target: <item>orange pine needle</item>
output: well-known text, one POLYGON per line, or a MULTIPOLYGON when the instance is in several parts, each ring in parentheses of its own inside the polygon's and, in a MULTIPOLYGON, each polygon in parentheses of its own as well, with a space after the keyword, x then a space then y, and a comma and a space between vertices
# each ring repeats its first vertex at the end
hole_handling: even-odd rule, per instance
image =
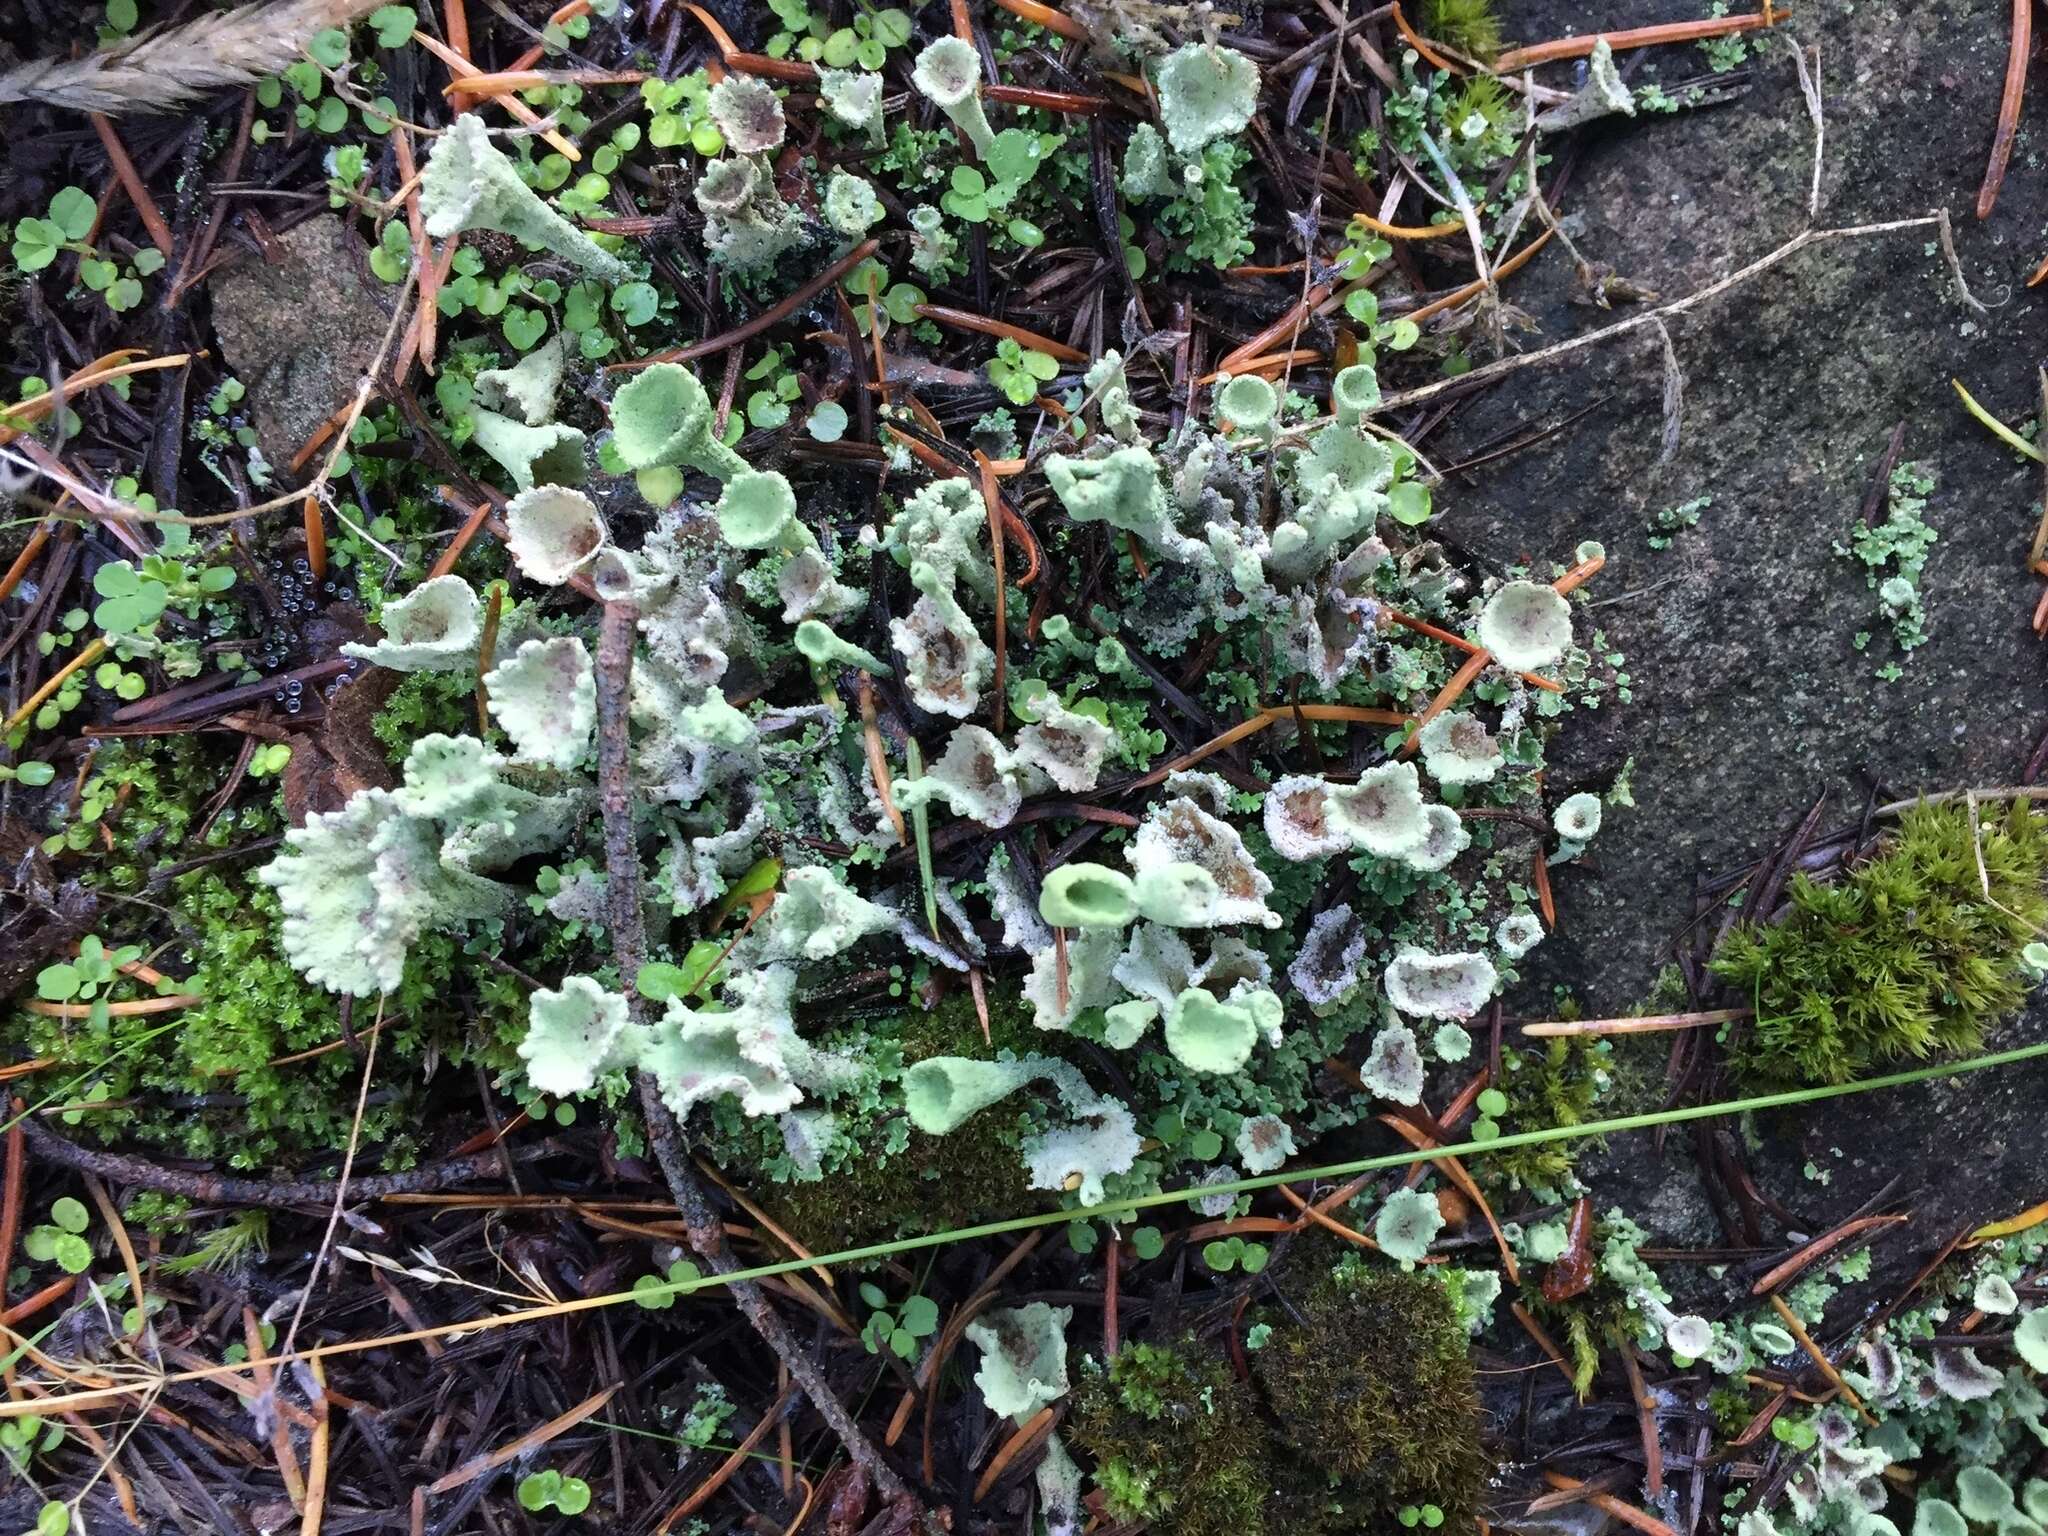
POLYGON ((1581 35, 1513 50, 1494 60, 1494 72, 1507 75, 1526 67, 1554 61, 1588 57, 1602 38, 1616 51, 1667 44, 1698 41, 1741 33, 1776 24, 1787 13, 1774 11, 1734 15, 1581 35))
MULTIPOLYGON (((542 139, 573 163, 582 161, 581 153, 573 143, 552 128, 541 128, 543 118, 516 96, 493 97, 509 114, 526 126, 537 129, 542 139)), ((411 38, 440 60, 455 79, 467 80, 483 73, 463 55, 416 28, 411 38)))
MULTIPOLYGON (((1423 321, 1478 296, 1488 285, 1483 281, 1475 281, 1427 303, 1410 312, 1407 317, 1419 324, 1423 321)), ((1554 231, 1546 226, 1528 245, 1494 269, 1492 281, 1496 284, 1516 272, 1550 240, 1554 231)))
POLYGON ((1546 930, 1554 934, 1557 927, 1556 908, 1549 875, 1547 859, 1540 845, 1533 854, 1532 883, 1537 895, 1539 908, 1546 930))
POLYGON ((1087 28, 1056 10, 1035 0, 995 0, 999 8, 1065 38, 1076 41, 1086 41, 1090 38, 1087 28))
POLYGON ((994 667, 991 705, 993 730, 1000 735, 1004 727, 1007 649, 1006 642, 1006 622, 1007 594, 1004 565, 1004 535, 1001 497, 990 461, 983 451, 976 450, 974 456, 987 518, 991 547, 994 587, 994 667))
POLYGON ((1561 596, 1567 595, 1604 568, 1605 558, 1604 552, 1583 561, 1553 583, 1554 590, 1561 596))
MULTIPOLYGON (((1582 1495, 1583 1500, 1647 1536, 1678 1536, 1671 1526, 1614 1496, 1603 1492, 1587 1492, 1582 1495)), ((1562 1490, 1578 1490, 1586 1487, 1585 1482, 1546 1468, 1542 1476, 1551 1487, 1562 1490)), ((1520 1312, 1520 1303, 1515 1308, 1520 1312)))
POLYGON ((1427 40, 1417 33, 1407 21, 1399 4, 1395 3, 1391 8, 1392 17, 1405 41, 1423 58, 1436 69, 1448 74, 1457 74, 1462 72, 1433 49, 1427 40))
POLYGON ((302 512, 307 548, 307 558, 314 580, 324 579, 327 571, 327 546, 322 509, 318 497, 308 494, 303 501, 302 512))
MULTIPOLYGON (((1468 653, 1475 653, 1482 648, 1475 642, 1398 610, 1382 609, 1383 613, 1394 623, 1468 653)), ((1563 693, 1564 687, 1561 683, 1534 673, 1524 672, 1517 675, 1526 683, 1550 692, 1563 693)))
POLYGON ((1491 653, 1483 647, 1472 653, 1421 713, 1414 718, 1411 730, 1396 755, 1405 757, 1416 749, 1421 729, 1458 699, 1492 661, 1491 653))
POLYGON ((1353 214, 1354 221, 1387 238, 1408 241, 1423 241, 1464 234, 1465 226, 1458 221, 1424 226, 1399 226, 1387 223, 1363 212, 1353 214))
POLYGON ((1045 353, 1059 361, 1071 364, 1081 364, 1089 361, 1086 354, 1062 343, 1011 323, 944 306, 926 303, 915 306, 915 313, 921 318, 959 329, 1016 341, 1022 346, 1045 353))
POLYGON ((1072 116, 1094 116, 1106 110, 1112 105, 1107 98, 1077 93, 1001 84, 984 85, 981 94, 985 100, 1072 116))

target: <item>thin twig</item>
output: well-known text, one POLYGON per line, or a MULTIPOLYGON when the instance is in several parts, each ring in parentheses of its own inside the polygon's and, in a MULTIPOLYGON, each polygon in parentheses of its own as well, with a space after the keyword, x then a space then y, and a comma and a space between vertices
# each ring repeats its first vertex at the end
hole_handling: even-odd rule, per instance
MULTIPOLYGON (((600 627, 597 663, 599 789, 614 953, 633 1013, 642 1012, 642 1000, 632 984, 645 958, 640 859, 634 826, 628 707, 638 609, 629 601, 606 603, 600 627)), ((736 1304, 883 1497, 893 1504, 916 1506, 915 1495, 867 1437, 827 1381, 821 1368, 799 1344, 756 1281, 734 1281, 728 1287, 736 1304)), ((713 1274, 726 1275, 739 1269, 709 1195, 684 1150, 682 1130, 651 1073, 641 1073, 637 1089, 650 1144, 677 1205, 690 1246, 713 1274)))
POLYGON ((1417 404, 1452 390, 1462 391, 1525 368, 1589 348, 1674 315, 1685 313, 1765 272, 1807 247, 1843 239, 1865 238, 1942 224, 1939 213, 1907 219, 1805 231, 1759 258, 1687 297, 1531 353, 1516 355, 1451 378, 1384 397, 1377 411, 1383 413, 1417 404))

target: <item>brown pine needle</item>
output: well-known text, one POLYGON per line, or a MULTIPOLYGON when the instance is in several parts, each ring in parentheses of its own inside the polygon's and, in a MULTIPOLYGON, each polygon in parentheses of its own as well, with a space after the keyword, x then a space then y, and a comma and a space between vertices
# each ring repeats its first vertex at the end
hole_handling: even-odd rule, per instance
POLYGON ((1787 1329, 1823 1376, 1868 1425, 1874 1426, 1879 1422, 1812 1339, 1796 1315, 1780 1296, 1774 1294, 1768 1299, 1787 1329))
POLYGON ((429 1495, 440 1495, 461 1487, 549 1442, 601 1411, 623 1387, 624 1382, 615 1382, 541 1425, 507 1442, 492 1452, 471 1459, 427 1486, 429 1495))
MULTIPOLYGON (((1382 613, 1393 622, 1470 654, 1478 652, 1481 648, 1477 643, 1401 611, 1383 608, 1382 613)), ((1535 673, 1524 672, 1517 674, 1525 683, 1551 692, 1562 693, 1565 687, 1560 683, 1535 673)))
POLYGON ((1416 749, 1422 728, 1457 701, 1492 661, 1491 651, 1481 648, 1472 653, 1414 721, 1407 737, 1398 750, 1397 756, 1407 756, 1416 749))
MULTIPOLYGON (((1678 1536, 1670 1525, 1608 1493, 1588 1490, 1581 1495, 1584 1501, 1647 1536, 1678 1536)), ((1562 1473, 1547 1469, 1541 1475, 1554 1489, 1578 1491, 1588 1486, 1583 1480, 1572 1478, 1562 1473)), ((1518 1302, 1515 1310, 1522 1310, 1518 1302)))
POLYGON ((465 520, 429 570, 428 579, 434 579, 451 573, 461 557, 491 515, 491 505, 487 500, 472 508, 449 486, 444 484, 437 488, 439 497, 456 510, 465 514, 465 520))
POLYGON ((1549 875, 1547 858, 1540 845, 1534 850, 1532 865, 1532 883, 1537 893, 1539 910, 1547 931, 1554 934, 1558 928, 1556 908, 1549 875))
POLYGON ((1995 206, 2008 166, 2021 114, 2027 68, 2031 51, 2032 11, 2034 0, 2013 0, 2010 45, 2001 98, 1989 159, 1976 204, 1976 215, 1980 220, 1988 218, 1995 206))
POLYGON ((1523 1328, 1561 1372, 1569 1383, 1573 1379, 1573 1373, 1561 1349, 1522 1302, 1514 1300, 1511 1304, 1511 1311, 1523 1328))
MULTIPOLYGON (((521 124, 538 131, 540 137, 572 163, 581 162, 582 156, 576 146, 554 129, 542 127, 544 119, 517 96, 491 97, 521 124)), ((416 29, 412 34, 412 41, 425 48, 444 64, 454 78, 464 80, 483 73, 462 53, 416 29)))
POLYGON ((1013 324, 951 307, 932 304, 918 304, 914 312, 921 318, 959 329, 1016 341, 1022 346, 1042 352, 1063 363, 1082 364, 1089 362, 1087 355, 1065 344, 1013 324))
POLYGON ((495 645, 502 616, 505 587, 500 581, 490 585, 480 636, 475 701, 479 737, 488 740, 489 734, 488 692, 484 679, 486 674, 493 670, 495 645))
POLYGON ((992 728, 999 735, 1004 729, 1007 651, 1006 619, 1007 599, 1004 564, 1004 545, 1001 497, 991 463, 986 454, 977 449, 974 454, 982 497, 984 501, 991 547, 994 588, 994 665, 991 702, 992 728))
POLYGON ((1591 1035, 1620 1035, 1672 1031, 1730 1022, 1750 1018, 1753 1010, 1746 1008, 1728 1008, 1715 1010, 1623 1018, 1532 1023, 1521 1025, 1521 1034, 1532 1037, 1565 1037, 1591 1035))
POLYGON ((899 847, 908 847, 910 840, 909 833, 901 813, 894 802, 891 777, 884 744, 880 733, 872 683, 866 672, 857 673, 858 700, 864 731, 867 762, 883 809, 896 835, 899 847))
POLYGON ((983 1499, 1018 1458, 1037 1446, 1050 1431, 1056 1411, 1055 1406, 1049 1405, 1043 1408, 1024 1425, 1016 1430, 993 1458, 978 1480, 973 1491, 971 1502, 978 1503, 983 1499))
POLYGON ((110 164, 124 191, 134 206, 152 242, 167 260, 175 253, 174 240, 168 225, 153 199, 140 173, 105 113, 95 112, 89 116, 107 154, 110 164))

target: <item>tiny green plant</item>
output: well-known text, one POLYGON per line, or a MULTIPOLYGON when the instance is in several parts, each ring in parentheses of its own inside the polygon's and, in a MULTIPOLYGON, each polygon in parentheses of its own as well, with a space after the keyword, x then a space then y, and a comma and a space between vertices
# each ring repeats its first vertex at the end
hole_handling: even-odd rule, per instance
POLYGON ((18 1475, 26 1471, 33 1456, 46 1455, 55 1450, 66 1437, 62 1424, 48 1423, 36 1415, 25 1415, 19 1418, 0 1421, 0 1459, 18 1475))
POLYGON ((93 1256, 91 1245, 84 1236, 90 1226, 90 1216, 83 1204, 72 1197, 61 1197, 50 1206, 48 1222, 32 1228, 23 1237, 23 1252, 34 1262, 55 1264, 69 1274, 81 1274, 91 1267, 93 1256))
POLYGON ((636 1305, 651 1310, 665 1310, 673 1306, 678 1295, 703 1277, 697 1265, 687 1260, 677 1260, 669 1265, 664 1275, 643 1275, 634 1282, 632 1290, 636 1305))
POLYGON ((44 1002, 91 1004, 90 1015, 95 1025, 105 1022, 107 996, 122 968, 140 958, 142 947, 130 945, 109 949, 97 935, 88 935, 80 941, 78 954, 72 960, 54 963, 38 971, 37 994, 44 1002))
POLYGON ((1055 378, 1059 370, 1057 360, 1048 354, 1034 349, 1027 349, 1010 337, 998 342, 997 355, 987 363, 988 377, 1012 403, 1028 406, 1037 396, 1041 386, 1055 378))
POLYGON ((1215 1272, 1224 1273, 1239 1270, 1248 1275, 1256 1275, 1264 1270, 1270 1256, 1266 1245, 1247 1241, 1241 1237, 1232 1236, 1211 1241, 1203 1246, 1201 1254, 1204 1263, 1215 1272))
POLYGON ((12 254, 17 268, 24 273, 38 272, 52 265, 60 253, 69 252, 78 256, 78 279, 84 287, 101 295, 108 308, 117 312, 136 308, 144 295, 140 279, 162 270, 164 255, 153 246, 141 247, 128 262, 125 274, 121 264, 104 256, 87 241, 99 214, 91 194, 76 186, 65 186, 53 195, 44 216, 20 219, 15 226, 12 254))
POLYGON ((522 1508, 534 1513, 551 1508, 564 1515, 575 1516, 587 1510, 591 1501, 591 1488, 582 1478, 565 1475, 555 1469, 550 1468, 524 1476, 517 1486, 517 1498, 522 1508))
POLYGON ((872 1283, 863 1283, 860 1288, 861 1299, 874 1309, 862 1331, 862 1340, 870 1353, 880 1353, 886 1348, 904 1360, 914 1360, 920 1352, 922 1340, 937 1332, 939 1312, 936 1302, 921 1294, 913 1294, 892 1308, 885 1293, 872 1283))

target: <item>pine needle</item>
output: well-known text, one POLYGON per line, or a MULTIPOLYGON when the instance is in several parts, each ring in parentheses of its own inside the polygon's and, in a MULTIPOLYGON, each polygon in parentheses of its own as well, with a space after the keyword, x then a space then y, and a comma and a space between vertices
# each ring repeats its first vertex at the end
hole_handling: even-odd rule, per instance
POLYGON ((32 61, 0 76, 0 104, 30 100, 72 110, 109 114, 171 110, 216 89, 244 85, 277 72, 300 56, 307 41, 320 30, 347 25, 376 6, 381 0, 280 0, 270 4, 249 4, 138 37, 122 46, 74 60, 57 58, 32 61))

